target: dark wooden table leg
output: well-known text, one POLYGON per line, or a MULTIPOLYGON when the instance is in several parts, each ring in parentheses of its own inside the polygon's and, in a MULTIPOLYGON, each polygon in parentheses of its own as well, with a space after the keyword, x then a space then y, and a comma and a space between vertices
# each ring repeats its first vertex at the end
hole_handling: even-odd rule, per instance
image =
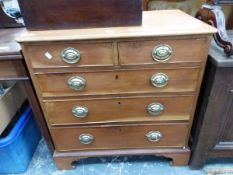
POLYGON ((40 107, 39 102, 36 95, 35 94, 34 88, 31 81, 29 80, 25 80, 27 81, 22 81, 24 85, 25 90, 27 94, 28 100, 33 111, 35 118, 40 129, 42 134, 44 137, 51 152, 53 155, 54 150, 54 146, 52 142, 51 135, 50 137, 49 131, 44 118, 42 111, 40 107))
POLYGON ((208 98, 210 94, 214 80, 215 69, 213 67, 209 66, 210 64, 208 60, 204 75, 199 97, 195 114, 195 116, 191 132, 192 142, 190 143, 191 151, 191 158, 189 164, 191 169, 199 169, 203 167, 209 155, 210 145, 212 145, 208 142, 212 141, 208 139, 211 134, 212 134, 210 129, 209 126, 211 126, 211 122, 214 123, 213 118, 212 120, 210 116, 205 116, 208 103, 208 98), (206 131, 210 130, 209 131, 211 132, 204 132, 206 131), (212 76, 209 75, 211 74, 212 76))

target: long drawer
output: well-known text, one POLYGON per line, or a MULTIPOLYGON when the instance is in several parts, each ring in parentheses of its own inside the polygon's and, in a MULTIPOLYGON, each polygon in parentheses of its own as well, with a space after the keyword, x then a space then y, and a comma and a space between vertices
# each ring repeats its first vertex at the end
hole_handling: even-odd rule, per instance
POLYGON ((167 121, 184 120, 188 121, 190 117, 190 113, 192 108, 193 102, 193 96, 142 96, 140 97, 108 98, 75 100, 53 101, 45 101, 45 107, 46 115, 50 124, 54 126, 57 125, 68 125, 97 123, 118 122, 130 122, 134 121, 138 122, 143 121, 167 121))
POLYGON ((91 95, 121 94, 146 93, 153 93, 176 92, 194 92, 196 89, 199 72, 199 68, 182 68, 180 69, 166 69, 162 70, 150 69, 126 70, 114 71, 104 71, 88 72, 66 73, 57 73, 37 74, 36 77, 39 86, 43 97, 49 97, 60 96, 66 97, 70 96, 91 95))
POLYGON ((83 127, 77 128, 73 127, 61 128, 52 128, 51 133, 55 144, 56 150, 61 151, 79 150, 98 149, 105 149, 128 148, 137 148, 160 147, 181 147, 187 145, 187 139, 189 124, 181 123, 177 124, 143 125, 114 126, 97 127, 83 127))

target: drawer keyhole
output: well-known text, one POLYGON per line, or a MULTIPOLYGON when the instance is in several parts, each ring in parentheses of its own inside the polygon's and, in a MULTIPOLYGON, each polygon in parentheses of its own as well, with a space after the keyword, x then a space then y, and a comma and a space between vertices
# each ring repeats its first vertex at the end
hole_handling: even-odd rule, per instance
POLYGON ((115 75, 115 78, 116 80, 119 79, 119 75, 115 75))

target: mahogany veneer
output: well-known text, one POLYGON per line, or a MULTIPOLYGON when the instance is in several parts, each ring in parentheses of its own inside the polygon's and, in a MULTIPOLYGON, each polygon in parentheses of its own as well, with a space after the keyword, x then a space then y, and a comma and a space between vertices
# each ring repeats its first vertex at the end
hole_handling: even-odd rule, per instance
POLYGON ((35 77, 37 80, 43 97, 57 97, 78 96, 89 95, 122 94, 145 93, 152 93, 156 92, 160 93, 165 92, 193 92, 196 90, 197 82, 199 75, 199 68, 192 68, 185 69, 181 68, 172 70, 156 69, 149 69, 121 70, 119 69, 114 71, 112 70, 101 71, 83 72, 61 73, 46 73, 35 74, 35 77), (150 83, 150 77, 157 73, 161 72, 165 73, 169 78, 169 83, 166 87, 162 88, 154 88, 150 83), (71 89, 67 86, 67 82, 71 76, 79 76, 85 79, 86 83, 86 88, 78 92, 71 89))
POLYGON ((163 96, 159 95, 147 96, 142 96, 118 97, 93 98, 66 100, 57 101, 53 100, 46 100, 44 104, 45 104, 46 112, 49 119, 48 119, 51 125, 69 125, 86 124, 105 123, 107 122, 112 123, 127 122, 150 121, 169 121, 174 120, 181 121, 188 120, 190 117, 193 101, 194 95, 171 95, 163 96), (148 105, 153 102, 157 102, 161 103, 166 106, 166 110, 159 116, 151 117, 146 109, 148 105), (74 117, 71 111, 73 107, 77 105, 89 107, 88 108, 91 112, 87 118, 78 119, 74 117))
POLYGON ((91 29, 44 31, 32 31, 18 39, 22 46, 24 55, 44 113, 55 146, 54 159, 59 169, 70 169, 72 162, 81 158, 97 156, 128 155, 151 154, 173 158, 174 165, 186 165, 189 159, 190 151, 188 147, 189 132, 191 125, 208 52, 211 36, 217 30, 212 27, 178 10, 167 10, 163 11, 149 11, 143 13, 142 27, 97 28, 91 29))

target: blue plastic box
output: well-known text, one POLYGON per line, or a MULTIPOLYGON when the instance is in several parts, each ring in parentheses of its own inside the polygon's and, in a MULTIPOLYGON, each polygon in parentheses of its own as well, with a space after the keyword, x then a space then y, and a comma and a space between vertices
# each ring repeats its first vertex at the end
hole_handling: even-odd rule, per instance
POLYGON ((0 174, 15 173, 21 173, 27 170, 27 168, 30 162, 38 144, 40 140, 41 136, 40 132, 36 123, 34 119, 32 111, 30 107, 26 107, 24 111, 8 135, 0 140, 0 174))

